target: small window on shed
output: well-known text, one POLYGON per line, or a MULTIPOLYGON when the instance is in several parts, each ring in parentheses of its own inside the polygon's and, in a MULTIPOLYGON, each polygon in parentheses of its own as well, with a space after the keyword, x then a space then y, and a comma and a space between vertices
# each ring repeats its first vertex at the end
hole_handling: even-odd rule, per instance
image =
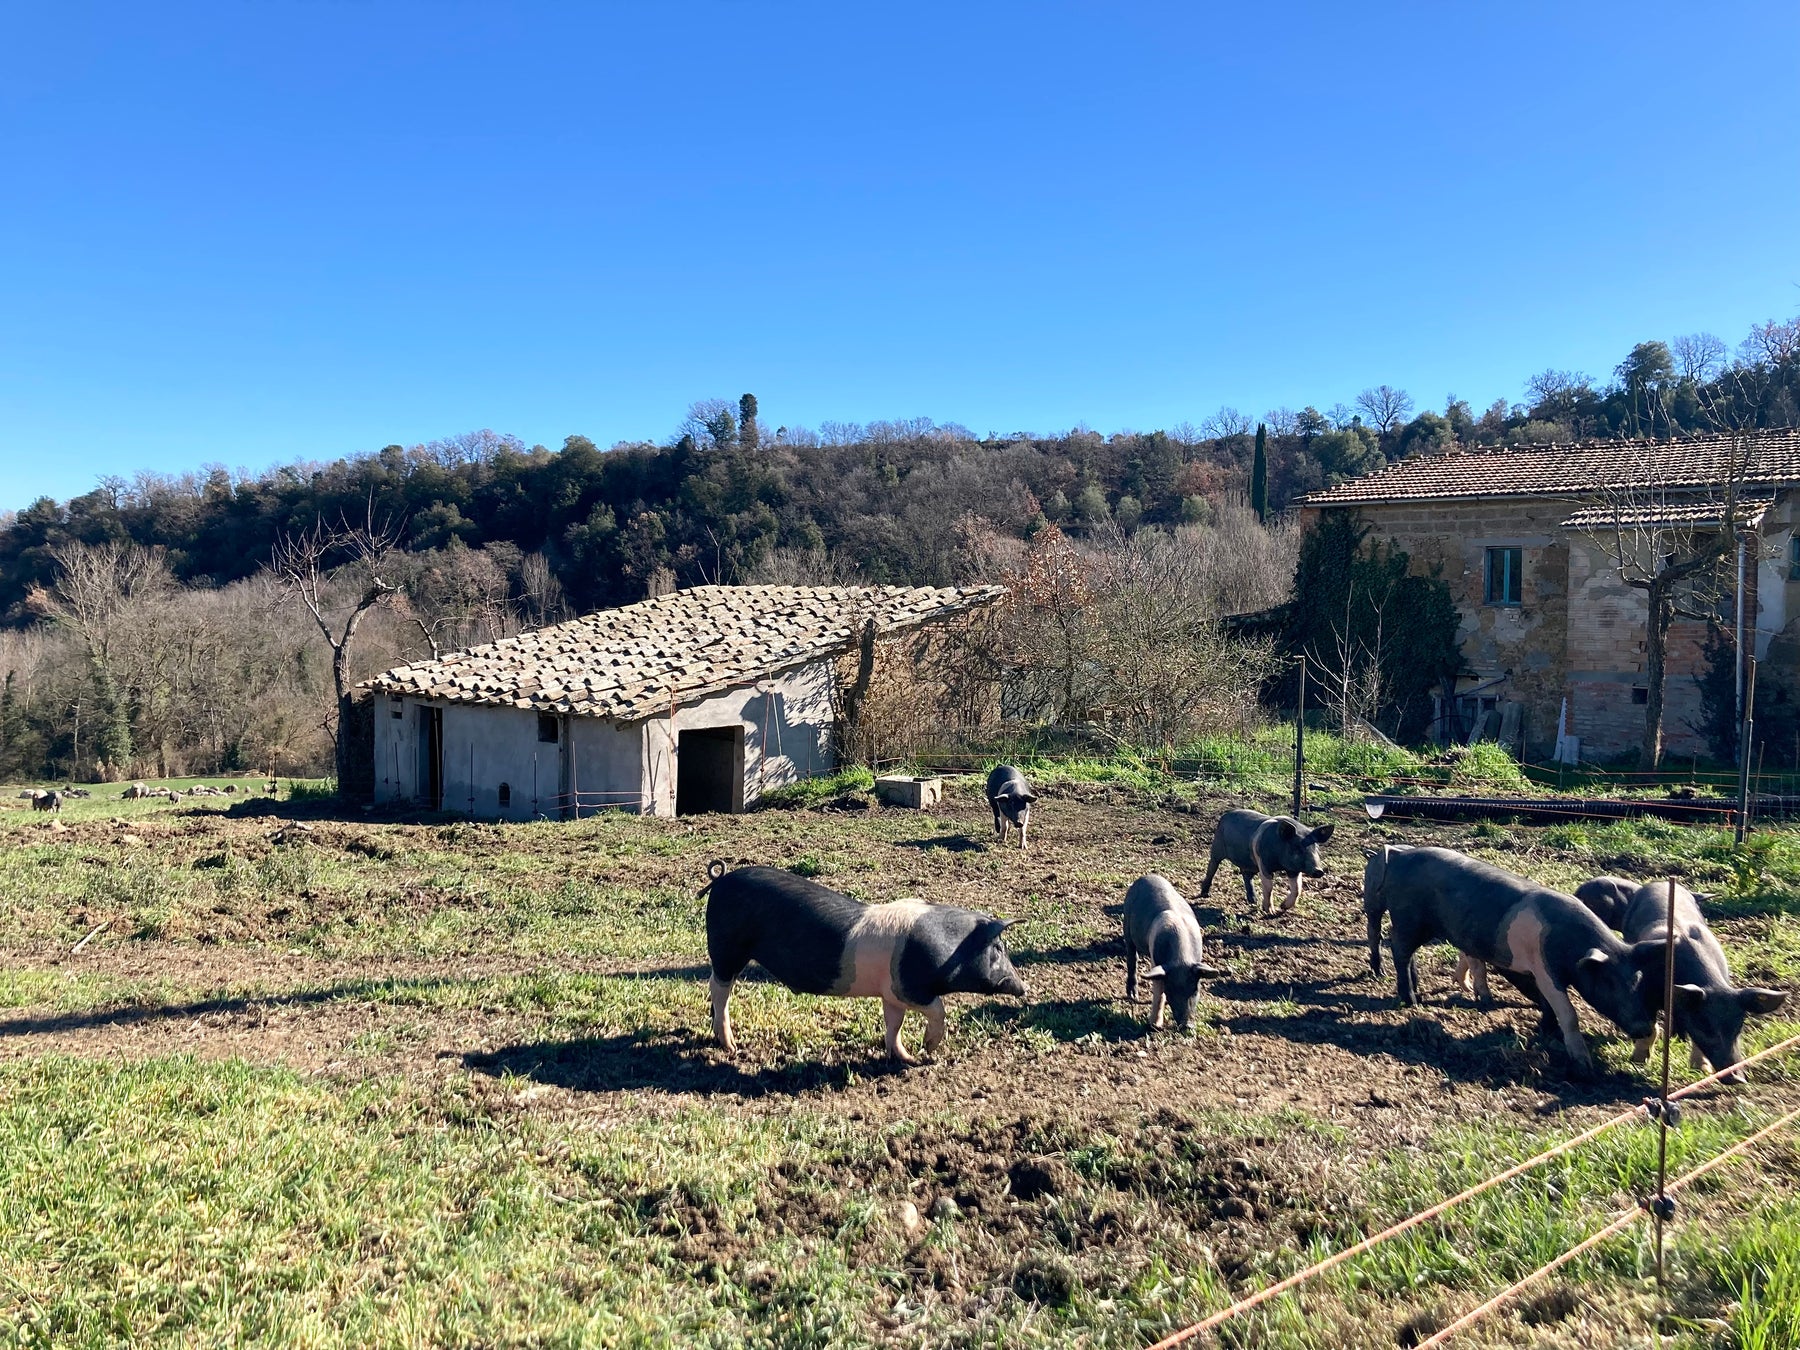
POLYGON ((558 718, 553 715, 538 715, 538 741, 544 743, 556 743, 559 738, 558 718))
POLYGON ((390 715, 393 719, 400 720, 404 718, 405 710, 404 701, 400 699, 394 699, 390 701, 390 715))
POLYGON ((501 807, 506 807, 510 805, 511 797, 511 789, 508 783, 503 782, 499 785, 498 792, 498 802, 501 807))
POLYGON ((1500 547, 1486 549, 1486 577, 1485 594, 1486 604, 1516 606, 1522 604, 1522 547, 1500 547))
POLYGON ((1647 705, 1648 701, 1648 691, 1647 687, 1633 687, 1631 691, 1631 700, 1634 705, 1647 705))

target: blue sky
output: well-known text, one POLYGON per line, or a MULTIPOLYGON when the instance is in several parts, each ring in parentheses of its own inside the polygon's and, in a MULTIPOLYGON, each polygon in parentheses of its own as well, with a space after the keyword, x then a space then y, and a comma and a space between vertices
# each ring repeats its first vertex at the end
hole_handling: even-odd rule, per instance
POLYGON ((1327 406, 1383 381, 1436 405, 1451 391, 1482 405, 1549 365, 1605 375, 1636 340, 1707 329, 1735 344, 1752 322, 1800 312, 1800 5, 1199 6, 1190 4, 624 5, 277 3, 91 5, 61 0, 0 11, 0 508, 87 490, 103 474, 324 458, 488 426, 540 443, 668 436, 694 398, 756 392, 769 425, 928 416, 981 431, 1156 428, 1235 407, 1327 406))

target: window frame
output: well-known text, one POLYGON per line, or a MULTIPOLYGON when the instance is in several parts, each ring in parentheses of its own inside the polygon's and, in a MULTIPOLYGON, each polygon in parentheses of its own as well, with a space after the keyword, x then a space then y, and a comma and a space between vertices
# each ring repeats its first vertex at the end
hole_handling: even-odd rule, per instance
POLYGON ((1491 606, 1509 608, 1523 608, 1523 545, 1496 545, 1486 547, 1484 554, 1484 603, 1491 606), (1506 559, 1499 576, 1500 586, 1496 587, 1496 558, 1506 559))
POLYGON ((538 716, 538 743, 543 744, 559 744, 561 731, 560 718, 553 714, 540 714, 538 716), (547 728, 550 733, 547 737, 545 733, 547 728))

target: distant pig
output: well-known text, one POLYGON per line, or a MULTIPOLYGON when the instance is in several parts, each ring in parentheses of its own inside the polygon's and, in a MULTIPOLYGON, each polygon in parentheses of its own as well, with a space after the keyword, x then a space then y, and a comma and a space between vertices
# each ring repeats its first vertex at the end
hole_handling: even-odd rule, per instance
POLYGON ((986 796, 993 814, 995 829, 1000 842, 1004 844, 1009 824, 1018 827, 1022 851, 1026 849, 1031 805, 1037 798, 1019 769, 1002 763, 991 770, 986 782, 986 796))
POLYGON ((869 906, 794 874, 761 865, 725 871, 723 862, 711 864, 706 916, 713 1029, 716 1040, 728 1053, 736 1050, 728 1010, 733 984, 752 960, 793 991, 835 997, 879 997, 884 1005, 887 1052, 902 1063, 917 1063, 900 1041, 901 1022, 909 1009, 927 1017, 926 1051, 933 1051, 945 1037, 944 995, 958 993, 1025 995, 1026 990, 1000 939, 1012 923, 980 912, 908 899, 869 906))
MULTIPOLYGON (((1673 1027, 1673 1034, 1690 1040, 1690 1067, 1698 1069, 1703 1058, 1717 1072, 1742 1060, 1740 1037, 1746 1017, 1774 1013, 1787 999, 1785 990, 1734 987, 1724 952, 1702 917, 1695 894, 1677 884, 1675 890, 1674 1016, 1664 1021, 1673 1027)), ((1636 888, 1627 904, 1621 925, 1626 940, 1639 942, 1668 937, 1668 881, 1656 881, 1636 888)), ((1661 965, 1645 979, 1646 1005, 1654 1010, 1662 1009, 1666 972, 1661 965)), ((1646 1034, 1635 1043, 1634 1062, 1647 1060, 1653 1038, 1646 1034)), ((1720 1081, 1737 1084, 1744 1080, 1743 1070, 1735 1070, 1720 1081)))
POLYGON ((1591 1071, 1592 1064, 1568 990, 1572 989, 1634 1039, 1650 1034, 1655 1022, 1642 997, 1645 977, 1663 961, 1664 941, 1624 942, 1577 900, 1450 849, 1389 846, 1371 855, 1365 868, 1364 893, 1371 970, 1379 976, 1382 916, 1391 915, 1391 942, 1400 1000, 1411 1007, 1419 1003, 1414 955, 1421 946, 1445 941, 1508 978, 1540 1007, 1546 1028, 1556 1026, 1578 1071, 1591 1071))
POLYGON ((1150 1023, 1159 1029, 1163 1024, 1165 998, 1180 1030, 1188 1029, 1200 979, 1227 973, 1203 961, 1203 934, 1192 908, 1169 881, 1158 875, 1145 875, 1133 882, 1126 892, 1123 919, 1127 953, 1126 998, 1136 1003, 1139 957, 1151 963, 1142 976, 1152 985, 1150 1023))
POLYGON ((32 809, 36 811, 47 811, 60 812, 63 804, 63 796, 60 791, 52 790, 45 791, 39 790, 32 799, 32 809))
POLYGON ((1288 881, 1288 895, 1280 910, 1285 914, 1293 908, 1301 893, 1303 877, 1319 878, 1324 875, 1319 849, 1333 836, 1335 825, 1328 823, 1309 830, 1293 817, 1270 817, 1248 808, 1226 811, 1218 823, 1212 844, 1210 864, 1200 890, 1201 897, 1209 896, 1213 877, 1221 863, 1229 862, 1241 871, 1249 904, 1254 910, 1257 902, 1252 877, 1260 877, 1262 888, 1261 914, 1270 915, 1274 876, 1283 875, 1288 881))

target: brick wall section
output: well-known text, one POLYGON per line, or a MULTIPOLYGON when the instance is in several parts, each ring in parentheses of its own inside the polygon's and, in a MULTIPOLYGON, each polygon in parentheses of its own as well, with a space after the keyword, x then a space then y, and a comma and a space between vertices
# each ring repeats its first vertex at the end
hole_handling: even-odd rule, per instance
MULTIPOLYGON (((1642 593, 1623 584, 1595 545, 1560 525, 1583 503, 1571 497, 1520 496, 1503 498, 1368 503, 1352 508, 1373 527, 1371 537, 1395 542, 1410 555, 1412 571, 1443 578, 1460 612, 1463 657, 1479 682, 1507 677, 1493 692, 1524 704, 1523 730, 1527 757, 1546 760, 1553 750, 1562 700, 1569 697, 1571 731, 1582 738, 1583 758, 1603 759, 1633 754, 1642 736, 1645 708, 1631 697, 1644 682, 1646 605, 1642 593), (1487 549, 1520 547, 1522 560, 1522 605, 1489 605, 1485 597, 1487 549)), ((1703 624, 1678 621, 1670 633, 1665 733, 1670 755, 1706 754, 1706 746, 1689 725, 1699 714, 1698 691, 1691 677, 1699 670, 1703 624)))

